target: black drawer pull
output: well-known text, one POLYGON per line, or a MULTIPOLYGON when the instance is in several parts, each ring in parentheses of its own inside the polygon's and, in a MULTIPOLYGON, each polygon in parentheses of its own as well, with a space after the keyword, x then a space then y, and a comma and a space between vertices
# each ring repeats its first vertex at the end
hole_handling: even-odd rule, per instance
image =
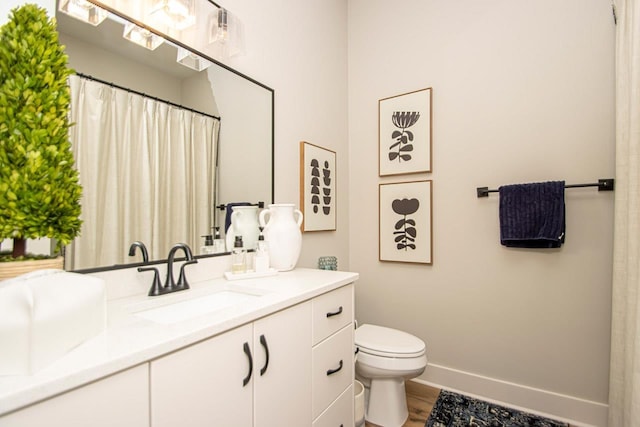
POLYGON ((260 376, 263 376, 264 374, 267 370, 269 363, 269 349, 264 335, 260 335, 260 342, 263 347, 266 354, 266 360, 264 365, 261 369, 260 372, 260 376))
POLYGON ((249 345, 247 342, 245 342, 243 348, 249 362, 249 371, 247 375, 243 380, 243 387, 247 385, 252 375, 253 367, 253 361, 249 345))
POLYGON ((329 376, 338 372, 343 368, 343 360, 341 360, 340 359, 338 368, 334 369, 331 369, 327 370, 326 375, 329 376))
POLYGON ((327 318, 341 314, 343 312, 343 308, 341 305, 338 310, 336 312, 332 312, 326 313, 326 316, 327 318))

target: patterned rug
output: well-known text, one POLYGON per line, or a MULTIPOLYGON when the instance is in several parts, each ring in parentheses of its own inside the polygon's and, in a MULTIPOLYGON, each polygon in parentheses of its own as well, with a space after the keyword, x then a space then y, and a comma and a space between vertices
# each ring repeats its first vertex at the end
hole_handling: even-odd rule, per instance
POLYGON ((568 427, 568 424, 494 404, 448 391, 442 390, 424 427, 568 427))

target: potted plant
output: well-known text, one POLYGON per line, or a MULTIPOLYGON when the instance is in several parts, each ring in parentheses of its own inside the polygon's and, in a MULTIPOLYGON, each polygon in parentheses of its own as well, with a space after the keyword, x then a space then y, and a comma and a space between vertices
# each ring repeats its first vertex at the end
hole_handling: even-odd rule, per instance
MULTIPOLYGON (((26 252, 26 240, 47 237, 55 240, 57 254, 80 233, 81 215, 80 201, 82 190, 75 167, 68 131, 69 127, 70 91, 66 78, 74 72, 67 65, 68 58, 59 42, 54 18, 49 18, 44 9, 31 3, 12 9, 8 22, 0 28, 0 240, 13 238, 13 252, 1 255, 0 260, 18 261, 23 262, 30 259, 26 252)), ((0 262, 0 270, 8 268, 7 262, 0 262)), ((4 278, 23 273, 9 272, 4 278)))

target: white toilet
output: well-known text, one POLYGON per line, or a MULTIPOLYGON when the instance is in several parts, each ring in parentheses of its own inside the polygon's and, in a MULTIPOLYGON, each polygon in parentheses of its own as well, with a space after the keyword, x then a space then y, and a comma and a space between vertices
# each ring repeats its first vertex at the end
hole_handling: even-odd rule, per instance
POLYGON ((405 332, 385 327, 367 324, 363 324, 355 330, 355 343, 358 350, 355 367, 356 378, 365 385, 365 419, 369 422, 385 427, 401 427, 408 417, 408 411, 405 393, 405 380, 415 378, 424 372, 427 363, 425 343, 420 339, 405 332))

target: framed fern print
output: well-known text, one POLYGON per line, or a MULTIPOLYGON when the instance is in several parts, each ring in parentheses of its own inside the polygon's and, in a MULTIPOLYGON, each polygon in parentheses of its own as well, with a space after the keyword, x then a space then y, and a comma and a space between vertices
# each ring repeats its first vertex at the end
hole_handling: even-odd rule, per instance
POLYGON ((426 264, 432 265, 432 180, 379 184, 379 261, 387 261, 426 264))
POLYGON ((379 100, 379 176, 431 172, 432 136, 432 88, 427 88, 379 100))
POLYGON ((332 151, 310 143, 302 141, 300 145, 300 205, 303 215, 302 231, 306 232, 313 231, 329 231, 336 230, 336 153, 332 151))

